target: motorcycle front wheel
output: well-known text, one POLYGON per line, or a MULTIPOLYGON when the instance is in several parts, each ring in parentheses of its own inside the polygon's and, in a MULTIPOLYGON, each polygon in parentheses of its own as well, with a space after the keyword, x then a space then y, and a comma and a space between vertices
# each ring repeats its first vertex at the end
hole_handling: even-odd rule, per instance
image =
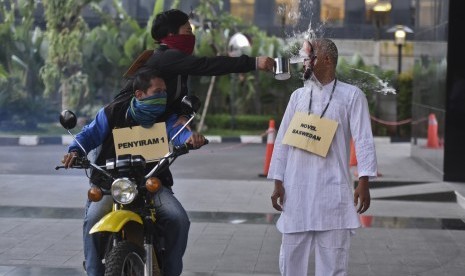
POLYGON ((131 276, 144 275, 144 253, 143 249, 128 241, 122 241, 115 246, 107 256, 105 262, 105 276, 131 276))

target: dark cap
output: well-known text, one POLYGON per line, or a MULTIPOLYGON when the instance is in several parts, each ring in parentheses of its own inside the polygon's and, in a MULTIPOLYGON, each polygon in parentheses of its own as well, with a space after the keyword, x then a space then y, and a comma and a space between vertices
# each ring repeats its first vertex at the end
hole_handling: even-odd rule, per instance
POLYGON ((176 9, 172 9, 158 14, 152 22, 151 35, 154 40, 159 41, 165 37, 170 33, 177 34, 179 30, 179 28, 183 25, 189 20, 189 16, 185 13, 176 9))

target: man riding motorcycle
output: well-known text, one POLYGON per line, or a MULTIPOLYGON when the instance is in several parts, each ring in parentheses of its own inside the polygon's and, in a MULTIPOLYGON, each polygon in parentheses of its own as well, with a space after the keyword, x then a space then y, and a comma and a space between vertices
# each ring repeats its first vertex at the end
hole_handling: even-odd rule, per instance
MULTIPOLYGON (((72 167, 75 157, 85 154, 81 149, 79 144, 88 152, 99 147, 95 163, 99 165, 104 165, 106 160, 116 156, 112 131, 113 129, 140 125, 144 127, 149 127, 158 122, 165 111, 166 101, 166 86, 158 71, 154 70, 148 70, 137 73, 133 80, 133 93, 127 93, 120 95, 109 104, 102 108, 91 123, 85 126, 76 137, 77 142, 72 142, 62 162, 66 168, 72 167)), ((172 177, 169 170, 165 170, 159 177, 162 182, 163 186, 154 198, 157 215, 157 222, 164 228, 165 245, 166 249, 163 266, 165 275, 180 275, 182 271, 182 258, 187 245, 187 240, 190 223, 186 212, 181 204, 175 197, 171 189, 172 183, 172 177)), ((84 243, 85 268, 89 276, 104 275, 104 266, 101 262, 103 249, 101 245, 101 237, 97 234, 89 234, 90 229, 106 214, 112 210, 112 196, 104 196, 100 202, 87 202, 83 227, 84 243)), ((192 144, 194 148, 198 148, 205 143, 205 138, 201 135, 184 128, 173 141, 173 145, 180 145, 184 143, 192 144)), ((166 119, 168 139, 174 136, 182 126, 174 126, 178 118, 173 114, 166 119)), ((92 172, 91 177, 91 183, 96 184, 100 181, 97 173, 92 172)), ((150 162, 146 168, 147 172, 151 170, 155 164, 150 162)))

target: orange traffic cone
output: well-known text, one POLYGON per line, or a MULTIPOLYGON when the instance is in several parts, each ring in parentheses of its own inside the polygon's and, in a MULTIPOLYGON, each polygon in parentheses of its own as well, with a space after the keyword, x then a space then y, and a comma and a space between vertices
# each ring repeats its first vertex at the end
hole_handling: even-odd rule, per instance
POLYGON ((359 215, 361 223, 364 228, 368 228, 371 227, 373 219, 373 216, 365 215, 359 215))
POLYGON ((427 143, 427 147, 430 148, 439 148, 438 128, 438 123, 436 119, 436 117, 434 113, 431 113, 428 118, 428 126, 427 143))
POLYGON ((351 140, 350 145, 350 161, 349 165, 352 167, 353 166, 357 166, 358 163, 356 157, 355 148, 353 140, 351 140))
POLYGON ((276 136, 275 121, 271 119, 269 122, 269 127, 267 131, 267 143, 265 156, 263 174, 258 175, 261 177, 266 177, 268 174, 268 172, 272 155, 273 150, 274 148, 274 144, 276 136))
MULTIPOLYGON (((353 139, 351 139, 350 144, 350 158, 349 165, 350 167, 357 166, 358 162, 357 163, 355 148, 354 144, 353 139)), ((358 177, 358 172, 356 168, 355 169, 353 173, 355 177, 358 177)))

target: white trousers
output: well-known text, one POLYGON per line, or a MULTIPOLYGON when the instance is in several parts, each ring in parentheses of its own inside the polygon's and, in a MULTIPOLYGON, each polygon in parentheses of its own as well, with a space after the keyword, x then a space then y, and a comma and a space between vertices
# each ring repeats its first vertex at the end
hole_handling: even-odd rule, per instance
POLYGON ((315 251, 315 276, 347 276, 351 230, 349 229, 337 229, 339 230, 319 231, 312 231, 295 233, 283 234, 279 260, 279 265, 282 276, 307 276, 309 259, 311 252, 315 251))

